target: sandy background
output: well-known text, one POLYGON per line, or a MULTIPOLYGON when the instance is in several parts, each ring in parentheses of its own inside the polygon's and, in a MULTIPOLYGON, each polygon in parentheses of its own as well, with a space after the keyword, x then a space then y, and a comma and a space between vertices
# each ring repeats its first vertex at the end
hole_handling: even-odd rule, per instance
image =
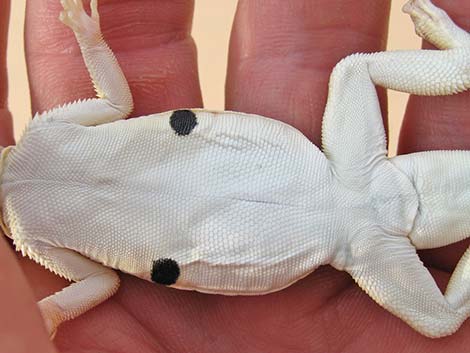
MULTIPOLYGON (((205 105, 208 108, 221 110, 224 106, 224 84, 226 68, 229 35, 237 1, 233 0, 216 1, 212 0, 196 0, 196 5, 193 32, 198 46, 200 75, 205 105), (214 56, 209 53, 219 50, 223 49, 223 55, 214 56)), ((15 136, 18 137, 31 116, 28 86, 22 41, 23 37, 23 28, 25 0, 11 0, 12 4, 9 39, 8 58, 10 97, 9 102, 15 125, 15 136)), ((401 13, 400 8, 405 1, 394 1, 392 5, 392 12, 390 30, 389 49, 404 49, 419 48, 420 40, 415 36, 411 22, 408 17, 401 13)), ((406 102, 407 96, 401 93, 390 92, 390 150, 392 155, 396 149, 396 141, 406 102)))

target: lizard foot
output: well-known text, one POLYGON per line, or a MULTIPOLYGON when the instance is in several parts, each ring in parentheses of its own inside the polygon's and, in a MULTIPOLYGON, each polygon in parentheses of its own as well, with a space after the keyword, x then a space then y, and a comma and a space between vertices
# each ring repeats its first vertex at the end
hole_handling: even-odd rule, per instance
POLYGON ((470 46, 470 35, 455 25, 445 11, 437 7, 429 0, 409 0, 403 7, 403 11, 411 16, 415 26, 415 30, 418 35, 431 43, 440 49, 449 49, 459 47, 466 47, 470 46))
POLYGON ((60 0, 61 3, 64 10, 60 14, 59 20, 73 30, 76 36, 88 38, 101 37, 101 34, 97 0, 91 0, 90 4, 91 10, 91 17, 87 14, 83 6, 82 0, 60 0))
POLYGON ((51 303, 43 300, 38 303, 43 320, 47 330, 50 339, 53 340, 57 332, 57 328, 61 321, 60 318, 60 310, 58 306, 51 303))
POLYGON ((45 318, 44 321, 49 335, 49 339, 52 340, 55 338, 57 331, 57 327, 55 326, 54 325, 52 320, 48 318, 45 318))

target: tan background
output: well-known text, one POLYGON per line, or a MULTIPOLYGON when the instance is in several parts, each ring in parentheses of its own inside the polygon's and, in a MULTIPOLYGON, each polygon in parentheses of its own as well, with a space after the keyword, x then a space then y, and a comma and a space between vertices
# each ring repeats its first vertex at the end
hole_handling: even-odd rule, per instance
MULTIPOLYGON (((196 0, 196 7, 193 33, 198 46, 200 74, 205 106, 212 109, 223 109, 224 103, 224 85, 227 56, 228 40, 237 0, 216 1, 212 0, 196 0), (220 55, 213 55, 216 51, 220 55)), ((8 53, 9 81, 10 92, 9 101, 15 124, 15 136, 18 137, 31 116, 29 95, 23 48, 23 28, 25 0, 11 0, 12 6, 8 53)), ((405 49, 418 48, 420 41, 414 34, 413 28, 408 17, 401 13, 400 8, 405 1, 394 1, 392 7, 392 15, 390 28, 389 49, 405 49)), ((391 153, 395 153, 398 132, 403 114, 406 101, 406 95, 400 93, 390 92, 390 133, 391 153)))

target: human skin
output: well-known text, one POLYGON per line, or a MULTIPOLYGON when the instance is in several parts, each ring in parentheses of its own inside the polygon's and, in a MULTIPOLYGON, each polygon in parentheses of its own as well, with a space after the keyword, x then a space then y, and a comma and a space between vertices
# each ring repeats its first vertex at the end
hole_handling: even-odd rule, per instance
MULTIPOLYGON (((8 352, 138 352, 212 352, 221 353, 244 352, 395 352, 458 352, 466 350, 470 342, 470 321, 465 322, 457 333, 447 338, 433 340, 426 338, 380 307, 357 286, 347 274, 325 266, 285 290, 260 297, 227 297, 168 289, 121 273, 122 286, 114 297, 86 314, 61 326, 54 342, 56 348, 50 343, 34 301, 61 289, 68 283, 27 259, 16 256, 3 238, 0 245, 0 352, 5 338, 9 336, 12 346, 8 352)), ((341 58, 351 53, 385 50, 390 1, 384 0, 240 0, 231 41, 226 93, 227 109, 260 114, 282 120, 298 128, 319 145, 321 120, 326 98, 328 78, 332 68, 341 58)), ((197 73, 195 46, 190 36, 193 0, 145 0, 133 1, 101 0, 100 5, 103 33, 113 49, 130 83, 136 106, 133 116, 185 107, 202 107, 202 102, 197 73)), ((27 5, 26 46, 33 112, 45 110, 62 103, 93 96, 93 89, 72 33, 57 20, 61 4, 56 0, 30 0, 27 5)), ((410 102, 400 140, 399 153, 433 149, 470 149, 470 95, 465 93, 457 96, 429 98, 413 97, 410 102)), ((462 242, 453 246, 419 253, 439 284, 444 289, 455 265, 469 242, 462 242)), ((470 0, 434 1, 443 8, 464 29, 470 18, 470 0)), ((6 86, 0 86, 0 144, 11 144, 12 136, 6 104, 6 86)), ((8 0, 0 3, 0 82, 5 83, 5 49, 8 0)))

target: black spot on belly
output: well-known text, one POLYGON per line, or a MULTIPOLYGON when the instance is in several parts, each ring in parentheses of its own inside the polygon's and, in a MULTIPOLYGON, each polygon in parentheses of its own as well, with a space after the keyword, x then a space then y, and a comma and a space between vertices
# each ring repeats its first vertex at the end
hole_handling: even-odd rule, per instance
POLYGON ((155 261, 153 263, 151 274, 151 279, 156 283, 166 285, 170 285, 175 284, 180 274, 180 269, 178 264, 175 260, 167 258, 163 258, 155 261))
POLYGON ((179 111, 174 111, 170 118, 170 124, 173 129, 176 133, 178 135, 182 136, 189 135, 196 126, 198 124, 196 115, 192 111, 188 110, 177 110, 179 111))

